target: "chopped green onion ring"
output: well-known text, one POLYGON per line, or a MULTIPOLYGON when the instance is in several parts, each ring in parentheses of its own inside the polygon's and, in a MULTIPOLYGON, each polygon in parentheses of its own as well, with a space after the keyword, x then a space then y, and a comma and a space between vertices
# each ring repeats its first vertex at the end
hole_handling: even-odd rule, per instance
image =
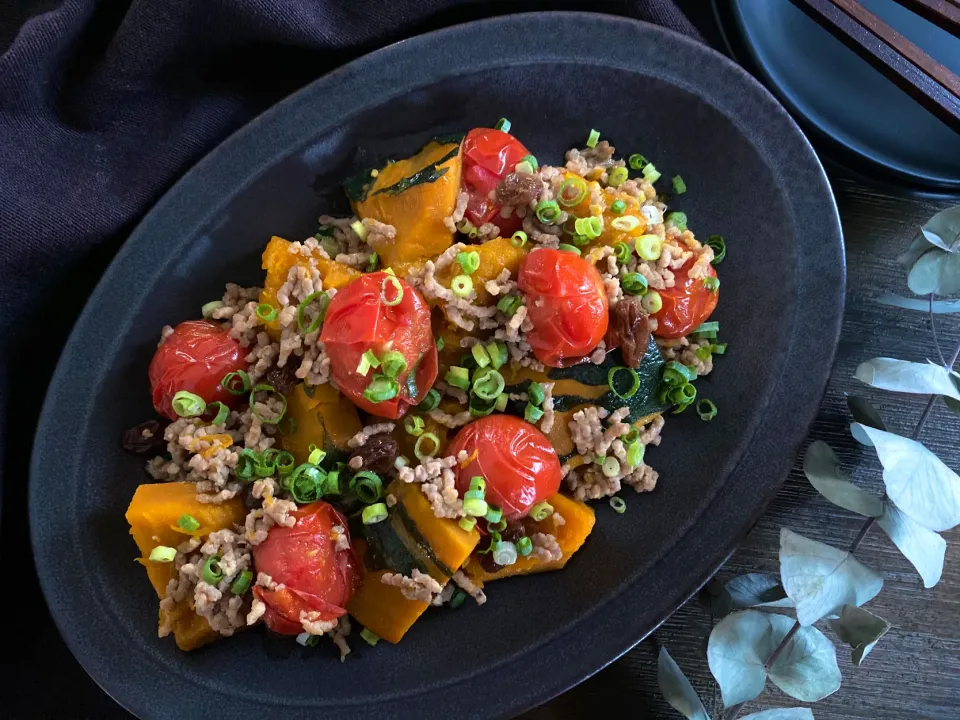
POLYGON ((211 424, 217 426, 224 425, 229 416, 229 407, 225 404, 219 401, 214 401, 206 405, 206 410, 211 411, 216 409, 216 413, 214 417, 211 421, 211 424))
POLYGON ((620 467, 619 460, 613 456, 609 456, 604 459, 602 463, 601 468, 603 475, 611 478, 617 476, 620 472, 620 467))
POLYGON ((479 268, 480 262, 480 257, 478 251, 471 251, 469 252, 461 252, 457 254, 457 261, 465 274, 470 275, 474 273, 479 268))
POLYGON ((398 305, 402 301, 404 294, 404 290, 399 280, 391 274, 382 281, 380 294, 381 300, 386 306, 391 307, 398 305), (396 290, 396 295, 393 299, 388 299, 388 287, 392 287, 396 290))
POLYGON ((387 519, 388 515, 388 510, 386 504, 380 502, 369 505, 363 509, 361 514, 362 524, 367 525, 372 525, 387 519))
POLYGON ((379 642, 380 638, 377 635, 366 628, 363 628, 360 633, 361 637, 365 642, 371 646, 375 646, 379 642))
POLYGON ((723 236, 719 235, 711 235, 706 244, 714 250, 714 257, 710 264, 716 265, 720 264, 725 257, 726 251, 725 240, 723 236))
POLYGON ((464 298, 470 295, 474 288, 473 280, 469 276, 461 274, 456 276, 452 279, 450 288, 457 297, 464 298))
POLYGON ((420 416, 414 415, 408 415, 404 420, 403 425, 406 432, 415 437, 419 437, 424 431, 424 421, 420 416))
POLYGON ((545 393, 541 384, 537 382, 531 382, 528 388, 528 396, 531 403, 535 405, 542 405, 545 399, 545 393))
POLYGON ((619 514, 623 514, 626 510, 626 505, 625 501, 621 498, 617 496, 611 497, 609 502, 614 511, 619 514))
POLYGON ((645 277, 639 273, 628 273, 621 278, 621 286, 624 292, 630 295, 641 296, 647 292, 648 288, 648 283, 645 277))
POLYGON ((515 543, 517 551, 520 556, 529 556, 533 550, 532 540, 526 536, 522 536, 515 543))
POLYGON ((398 351, 391 350, 385 353, 381 359, 381 372, 389 378, 397 378, 407 370, 408 366, 407 362, 403 354, 398 351))
POLYGON ((249 400, 249 404, 252 412, 255 417, 265 424, 278 424, 286 412, 287 408, 287 400, 285 396, 277 391, 272 385, 266 384, 258 384, 251 389, 249 400), (274 393, 279 399, 281 404, 281 408, 278 414, 274 417, 266 417, 262 415, 256 407, 257 404, 255 399, 258 392, 274 393))
POLYGON ((720 285, 720 282, 718 278, 714 276, 709 276, 703 279, 703 284, 705 288, 709 291, 713 293, 717 292, 720 285))
POLYGON ((581 255, 580 249, 573 245, 562 243, 559 244, 557 249, 560 251, 565 251, 573 253, 579 256, 581 255))
POLYGON ((633 230, 641 224, 639 219, 633 215, 623 215, 623 216, 615 218, 611 221, 611 225, 614 229, 625 232, 628 232, 633 230))
POLYGON ((479 368, 486 368, 491 362, 491 357, 487 350, 482 344, 478 342, 471 347, 471 354, 479 368))
POLYGON ((385 375, 378 374, 373 377, 370 383, 363 392, 363 396, 372 403, 379 403, 388 401, 394 399, 399 395, 400 387, 396 379, 386 377, 385 375))
POLYGON ((234 580, 230 588, 231 592, 236 596, 242 596, 250 589, 253 579, 253 572, 250 570, 243 570, 234 580))
POLYGON ((500 118, 495 125, 495 129, 508 133, 511 128, 511 122, 506 118, 500 118))
POLYGON ((528 513, 536 522, 541 522, 554 513, 554 507, 545 501, 533 505, 528 513))
POLYGON ((632 256, 632 250, 629 244, 624 242, 618 242, 614 247, 617 260, 621 265, 626 265, 630 260, 632 256))
POLYGON ((350 481, 350 487, 356 494, 359 499, 366 504, 376 503, 382 495, 383 483, 379 475, 371 471, 366 470, 362 470, 354 474, 350 481))
POLYGON ((643 461, 645 453, 645 446, 637 440, 627 445, 626 462, 630 467, 638 467, 643 461))
POLYGON ((626 205, 624 201, 618 199, 613 202, 610 207, 610 211, 615 214, 619 215, 625 212, 626 208, 626 205))
POLYGON ((439 405, 441 397, 439 392, 434 389, 430 389, 426 394, 424 398, 417 407, 417 410, 424 412, 429 412, 436 409, 439 405))
POLYGON ((433 457, 440 451, 440 441, 437 435, 431 432, 426 432, 418 437, 414 449, 414 454, 420 461, 427 457, 433 457), (428 453, 424 443, 428 443, 432 444, 428 453))
POLYGON ((535 215, 540 222, 546 224, 552 224, 558 221, 562 212, 557 202, 553 200, 542 200, 535 207, 535 215))
POLYGON ((525 408, 524 413, 524 420, 529 423, 534 424, 540 420, 544 416, 544 411, 532 404, 528 403, 525 408))
POLYGON ((277 318, 279 313, 275 307, 268 303, 260 303, 256 309, 256 316, 266 323, 274 322, 277 318))
POLYGON ((598 141, 600 137, 600 133, 594 129, 591 129, 586 142, 586 146, 589 148, 595 148, 598 141))
POLYGON ((637 238, 635 242, 635 247, 638 255, 644 260, 653 262, 658 259, 661 254, 663 242, 659 236, 654 234, 645 234, 637 238))
POLYGON ((634 396, 640 387, 640 379, 638 373, 631 368, 623 366, 615 366, 610 369, 608 373, 608 385, 613 393, 620 399, 628 399, 634 396), (627 373, 630 377, 631 384, 628 390, 624 394, 617 390, 616 385, 616 377, 618 373, 627 373))
POLYGON ((644 295, 641 304, 644 310, 651 314, 655 314, 662 309, 662 299, 660 295, 657 291, 653 290, 644 295))
POLYGON ((675 194, 682 194, 686 192, 687 188, 685 183, 680 175, 678 175, 672 178, 672 183, 673 189, 675 194))
POLYGON ((214 312, 225 306, 222 300, 216 300, 204 304, 201 309, 202 318, 203 317, 207 319, 211 318, 214 312))
POLYGON ((716 406, 710 399, 702 399, 697 402, 696 410, 702 421, 709 421, 716 417, 718 411, 716 406))
POLYGON ((586 197, 589 191, 587 184, 582 178, 575 176, 565 179, 558 189, 557 194, 557 198, 560 204, 566 207, 572 207, 580 204, 586 197))
POLYGON ((628 164, 631 169, 635 170, 642 171, 645 166, 649 164, 645 157, 640 154, 631 154, 628 159, 628 164))
POLYGON ((317 331, 323 323, 330 299, 326 292, 322 290, 310 294, 301 301, 297 307, 297 325, 298 329, 302 334, 307 335, 317 331), (316 300, 320 300, 320 308, 315 319, 307 325, 306 318, 306 311, 316 300))
POLYGON ((219 563, 220 557, 215 555, 209 557, 203 565, 202 574, 203 581, 211 585, 217 585, 223 579, 224 575, 219 563))
POLYGON ((196 417, 202 415, 205 411, 206 407, 206 403, 200 396, 188 391, 181 390, 174 395, 172 401, 172 408, 179 417, 196 417))
POLYGON ((622 166, 612 168, 608 173, 608 178, 607 182, 608 186, 616 188, 628 179, 629 174, 627 168, 622 166))
POLYGON ((464 531, 469 532, 473 531, 476 526, 477 522, 477 518, 473 516, 466 516, 459 519, 459 525, 464 531))
POLYGON ((222 379, 220 385, 228 392, 233 395, 244 395, 249 392, 251 385, 251 381, 247 371, 239 370, 227 374, 222 379), (239 386, 236 384, 239 380, 239 386))
POLYGON ((511 241, 514 247, 521 248, 525 245, 528 239, 527 234, 522 230, 517 230, 511 237, 511 241))
POLYGON ((180 528, 189 533, 195 532, 196 530, 200 528, 200 524, 198 520, 191 515, 185 513, 180 516, 177 523, 180 528))
POLYGON ((667 228, 674 227, 682 232, 686 230, 688 219, 685 213, 676 211, 667 214, 665 218, 665 225, 667 228))
POLYGON ((148 557, 149 560, 155 562, 169 563, 174 561, 176 556, 176 549, 168 546, 157 546, 152 549, 148 557))

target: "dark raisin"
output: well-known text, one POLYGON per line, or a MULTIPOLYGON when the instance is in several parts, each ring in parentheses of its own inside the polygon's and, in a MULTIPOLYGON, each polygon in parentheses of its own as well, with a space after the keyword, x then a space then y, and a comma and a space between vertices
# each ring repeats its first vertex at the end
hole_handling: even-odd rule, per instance
POLYGON ((528 173, 519 173, 515 172, 509 174, 501 180, 496 189, 496 199, 502 205, 520 206, 528 204, 539 197, 542 187, 542 182, 539 177, 528 173))
POLYGON ((399 454, 399 447, 396 439, 388 433, 379 433, 368 438, 365 444, 355 450, 350 457, 351 461, 354 457, 362 457, 362 469, 372 471, 382 476, 390 474, 395 471, 395 462, 399 454))
POLYGON ((522 522, 513 522, 508 524, 505 530, 501 534, 502 540, 506 541, 515 542, 527 534, 526 530, 522 522))
POLYGON ((493 558, 493 552, 479 555, 481 567, 488 572, 495 573, 504 567, 495 562, 493 558))
POLYGON ((626 296, 610 309, 609 345, 620 348, 623 357, 624 365, 630 368, 638 368, 647 350, 651 334, 648 319, 648 315, 643 309, 639 298, 634 296, 626 296))
POLYGON ((121 441, 123 449, 135 453, 144 454, 158 451, 166 446, 166 442, 163 437, 165 425, 156 420, 151 420, 126 430, 121 441))
POLYGON ((293 364, 288 362, 284 367, 274 367, 266 373, 265 379, 266 383, 270 384, 280 394, 287 395, 292 392, 299 380, 295 375, 296 369, 293 364))

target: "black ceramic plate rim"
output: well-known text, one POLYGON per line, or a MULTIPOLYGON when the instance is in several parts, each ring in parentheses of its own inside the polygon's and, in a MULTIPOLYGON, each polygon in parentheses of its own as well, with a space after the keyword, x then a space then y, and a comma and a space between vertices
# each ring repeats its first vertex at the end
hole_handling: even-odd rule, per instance
MULTIPOLYGON (((101 601, 80 583, 63 592, 65 575, 78 570, 65 567, 45 550, 41 527, 45 500, 39 479, 64 466, 81 450, 68 441, 48 448, 43 442, 58 425, 57 405, 81 402, 84 391, 68 380, 86 330, 119 310, 103 307, 107 286, 136 287, 135 254, 163 250, 141 246, 147 228, 163 224, 174 215, 192 217, 194 231, 208 224, 223 208, 223 185, 236 189, 310 138, 308 118, 343 119, 376 98, 403 95, 440 77, 490 67, 541 61, 605 65, 660 77, 706 99, 733 121, 779 172, 778 179, 789 187, 784 169, 798 164, 818 178, 817 187, 794 188, 788 204, 796 226, 798 207, 815 201, 820 222, 797 249, 798 306, 789 345, 795 349, 804 337, 821 337, 818 344, 804 343, 804 363, 791 375, 782 370, 774 392, 746 430, 755 445, 781 447, 778 457, 746 451, 705 513, 686 520, 688 529, 641 581, 662 590, 663 606, 654 621, 640 620, 628 602, 617 603, 633 586, 626 584, 569 627, 554 629, 538 646, 504 658, 484 675, 473 675, 457 684, 456 690, 482 702, 471 709, 485 717, 506 715, 539 704, 600 669, 641 640, 701 586, 724 561, 776 492, 803 437, 784 438, 778 428, 785 423, 806 428, 819 405, 836 349, 842 313, 845 277, 842 239, 836 207, 822 168, 798 127, 765 89, 733 63, 693 40, 660 27, 614 17, 580 13, 536 13, 537 32, 568 41, 540 48, 519 40, 529 37, 531 16, 507 16, 437 31, 381 49, 333 72, 275 106, 232 136, 188 172, 150 211, 115 258, 78 320, 56 369, 41 416, 31 466, 30 499, 31 538, 42 587, 55 620, 70 649, 95 680, 124 707, 140 715, 157 711, 128 689, 127 674, 149 675, 149 669, 119 670, 85 646, 93 631, 75 624, 74 603, 101 601), (743 97, 715 96, 679 71, 645 66, 633 57, 625 40, 653 42, 699 58, 743 89, 743 97), (415 80, 402 73, 412 54, 454 46, 465 38, 475 48, 469 60, 456 53, 442 67, 422 68, 415 80), (750 109, 759 107, 772 115, 792 141, 767 142, 750 127, 750 109), (331 94, 349 88, 337 110, 322 109, 314 100, 323 91, 331 94), (482 35, 517 38, 508 51, 483 48, 482 35), (829 293, 803 285, 812 272, 832 279, 829 293), (586 651, 564 642, 568 632, 590 637, 586 651), (285 149, 271 153, 255 141, 262 132, 271 132, 272 144, 285 149), (672 576, 678 566, 690 571, 679 583, 672 576), (537 663, 522 662, 535 648, 539 651, 537 663), (497 693, 489 693, 490 675, 495 675, 497 693)), ((390 706, 391 714, 412 715, 438 704, 451 683, 430 682, 402 693, 413 701, 404 707, 390 706)), ((269 709, 253 697, 216 682, 226 708, 255 711, 269 709)), ((301 703, 296 707, 321 708, 321 704, 301 703)), ((183 695, 202 689, 185 687, 183 695)))
POLYGON ((933 199, 955 198, 960 196, 960 181, 952 182, 941 177, 911 172, 866 153, 846 142, 810 116, 793 100, 792 94, 788 92, 778 83, 769 70, 768 65, 761 60, 756 48, 748 39, 740 0, 712 0, 715 17, 728 53, 736 59, 734 44, 725 26, 722 16, 727 15, 734 26, 739 46, 747 56, 747 64, 773 94, 804 127, 808 132, 812 132, 820 142, 828 145, 831 163, 866 184, 879 185, 895 194, 904 194, 933 199), (720 2, 726 3, 728 13, 721 13, 720 2), (882 179, 877 178, 878 172, 882 179))

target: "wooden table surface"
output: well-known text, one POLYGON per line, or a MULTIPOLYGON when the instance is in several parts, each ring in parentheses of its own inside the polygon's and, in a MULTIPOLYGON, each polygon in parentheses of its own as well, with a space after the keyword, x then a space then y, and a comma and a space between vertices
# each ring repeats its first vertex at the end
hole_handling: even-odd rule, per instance
MULTIPOLYGON (((906 293, 905 273, 895 260, 926 219, 952 203, 896 198, 873 191, 852 180, 832 179, 845 235, 848 278, 847 302, 837 359, 817 418, 808 439, 822 439, 833 447, 857 484, 878 494, 882 492, 881 469, 873 451, 857 444, 849 434, 845 392, 865 395, 879 408, 890 431, 911 434, 928 398, 872 391, 851 377, 859 363, 874 356, 890 356, 920 362, 936 357, 928 314, 882 306, 873 299, 883 292, 906 293)), ((944 534, 948 544, 942 581, 927 591, 916 572, 875 524, 857 551, 857 558, 884 574, 884 589, 867 607, 894 625, 858 669, 851 664, 849 652, 827 628, 820 627, 836 642, 843 682, 838 692, 811 707, 817 720, 937 718, 960 719, 960 527, 944 534)), ((590 717, 601 706, 606 717, 680 718, 660 696, 656 676, 658 648, 665 645, 696 688, 712 717, 719 718, 723 703, 706 663, 706 642, 715 619, 695 597, 664 624, 652 636, 596 676, 547 705, 522 716, 522 720, 565 720, 590 717)), ((780 527, 788 527, 801 534, 846 550, 862 525, 862 519, 827 502, 805 481, 799 457, 782 489, 756 526, 717 576, 722 581, 752 571, 779 576, 778 553, 780 527)), ((920 439, 951 467, 960 470, 960 419, 938 400, 920 439)), ((768 708, 802 706, 770 684, 766 692, 742 710, 744 715, 768 708)), ((960 316, 937 316, 938 333, 945 356, 960 342, 960 316)))

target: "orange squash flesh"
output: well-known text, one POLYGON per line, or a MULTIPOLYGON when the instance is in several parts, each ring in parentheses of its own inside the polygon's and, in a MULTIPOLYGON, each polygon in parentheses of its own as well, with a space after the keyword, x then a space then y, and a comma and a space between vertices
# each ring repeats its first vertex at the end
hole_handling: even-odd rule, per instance
POLYGON ((328 385, 321 385, 313 389, 313 397, 307 395, 303 385, 299 383, 289 395, 286 416, 294 423, 295 429, 282 437, 281 444, 282 448, 292 453, 298 464, 306 462, 309 457, 311 444, 321 449, 347 450, 349 439, 362 429, 356 407, 345 397, 328 385))
POLYGON ((561 560, 550 562, 544 562, 532 555, 518 558, 514 565, 506 566, 495 572, 490 572, 482 567, 477 556, 471 556, 464 568, 464 572, 475 582, 482 583, 513 576, 554 570, 563 568, 575 552, 580 549, 593 528, 595 521, 594 510, 584 503, 568 498, 560 493, 551 497, 548 501, 565 521, 563 525, 556 525, 551 516, 538 525, 544 526, 542 532, 555 535, 563 553, 561 560))
MULTIPOLYGON (((187 482, 146 483, 138 487, 125 515, 131 534, 141 553, 139 561, 145 566, 149 580, 161 598, 165 595, 168 582, 177 573, 174 564, 149 561, 148 555, 157 546, 175 547, 191 536, 203 537, 211 532, 243 523, 246 513, 242 499, 237 497, 221 504, 201 503, 196 498, 196 485, 187 482), (178 527, 177 523, 182 514, 192 515, 201 525, 194 533, 188 533, 178 527)), ((205 618, 196 615, 186 600, 177 605, 172 612, 172 625, 177 644, 183 650, 191 650, 219 637, 218 633, 211 629, 205 618)))
MULTIPOLYGON (((381 577, 390 570, 363 570, 363 586, 353 596, 347 606, 350 615, 373 633, 391 643, 397 643, 430 605, 405 598, 399 588, 382 584, 381 577)), ((433 513, 429 503, 417 484, 407 484, 397 480, 387 488, 387 492, 393 494, 403 506, 414 526, 427 543, 434 557, 450 569, 455 570, 461 566, 478 544, 480 539, 476 529, 466 533, 454 520, 437 518, 433 513)), ((425 562, 428 573, 442 585, 450 579, 430 560, 425 562)), ((411 550, 414 555, 423 556, 422 552, 411 550)))

